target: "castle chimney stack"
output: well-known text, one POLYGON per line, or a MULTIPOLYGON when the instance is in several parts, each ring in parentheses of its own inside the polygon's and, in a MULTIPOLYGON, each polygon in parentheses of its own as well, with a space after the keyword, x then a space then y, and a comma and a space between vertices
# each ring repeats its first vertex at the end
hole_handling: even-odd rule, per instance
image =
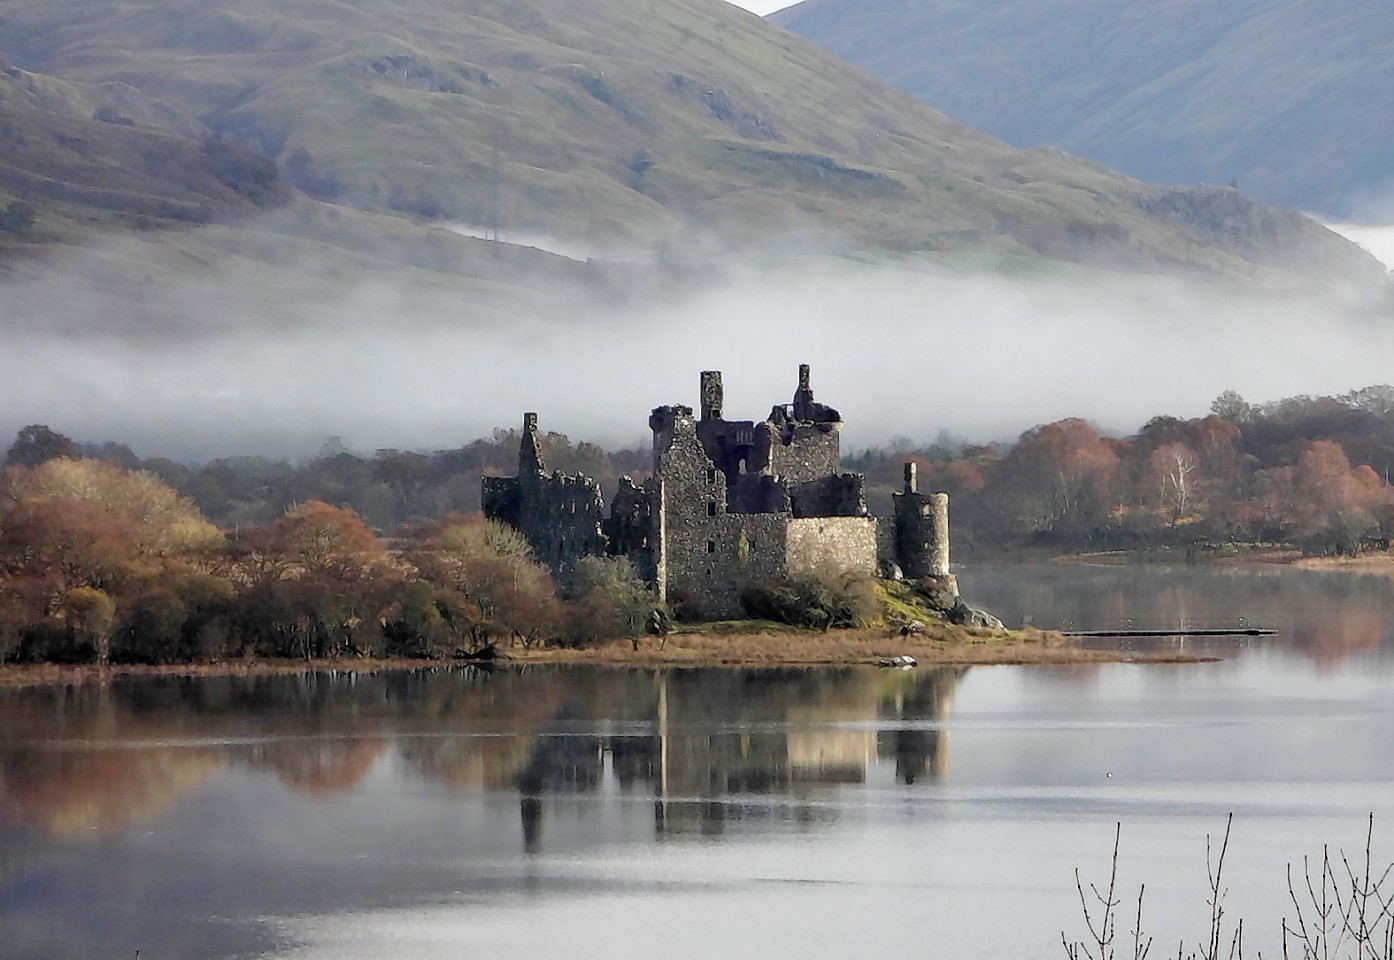
POLYGON ((534 412, 525 412, 519 454, 519 472, 520 482, 528 482, 530 478, 540 477, 545 471, 545 465, 542 454, 540 439, 538 435, 538 415, 534 412))
POLYGON ((722 380, 722 375, 720 371, 703 371, 700 375, 700 402, 701 420, 719 420, 723 418, 723 408, 724 400, 722 380))
POLYGON ((810 364, 801 364, 799 367, 799 390, 803 392, 810 391, 810 364))
POLYGON ((917 464, 913 461, 907 461, 904 465, 904 493, 909 494, 913 494, 918 493, 918 487, 917 464))

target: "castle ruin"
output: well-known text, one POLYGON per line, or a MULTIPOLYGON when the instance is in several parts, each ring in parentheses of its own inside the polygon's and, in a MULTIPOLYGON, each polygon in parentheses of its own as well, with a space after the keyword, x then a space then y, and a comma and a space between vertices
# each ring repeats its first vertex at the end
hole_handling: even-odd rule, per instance
POLYGON ((896 568, 911 578, 934 577, 952 585, 948 569, 948 496, 942 493, 920 494, 914 463, 906 463, 904 490, 894 495, 893 517, 877 518, 868 513, 864 475, 840 471, 841 416, 837 410, 815 400, 806 363, 791 403, 774 405, 765 421, 724 419, 722 374, 711 370, 700 374, 700 417, 685 405, 657 406, 648 420, 653 434, 653 474, 641 485, 622 477, 607 516, 600 484, 586 476, 548 473, 542 460, 536 413, 525 413, 517 477, 483 479, 482 499, 485 516, 511 524, 524 534, 539 559, 564 583, 580 558, 589 555, 627 556, 655 589, 658 600, 710 619, 742 615, 741 594, 752 581, 814 571, 854 572, 871 576, 896 568))

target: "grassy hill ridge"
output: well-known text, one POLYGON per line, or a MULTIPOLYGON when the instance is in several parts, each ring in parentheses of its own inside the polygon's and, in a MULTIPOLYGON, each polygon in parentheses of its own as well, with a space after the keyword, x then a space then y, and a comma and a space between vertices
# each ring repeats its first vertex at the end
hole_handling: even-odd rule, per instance
POLYGON ((1394 83, 1394 20, 1381 0, 1238 0, 1223 4, 1192 0, 1156 4, 1142 0, 1042 0, 1034 2, 935 0, 807 0, 773 15, 772 19, 928 103, 1020 147, 1049 142, 1154 183, 1237 181, 1242 190, 1264 201, 1339 217, 1367 215, 1394 217, 1394 103, 1379 93, 1394 83))
POLYGON ((13 0, 0 23, 0 57, 79 88, 133 90, 146 106, 134 129, 175 136, 197 128, 273 158, 280 180, 321 201, 412 218, 462 221, 585 241, 599 248, 713 233, 734 242, 828 234, 862 245, 975 256, 1045 258, 1135 269, 1177 269, 1246 275, 1295 270, 1376 283, 1384 272, 1353 246, 1299 217, 1274 213, 1233 194, 1148 186, 1056 151, 1020 151, 960 124, 842 63, 818 48, 720 0, 541 0, 455 4, 382 0, 228 0, 215 9, 194 0, 98 0, 78 6, 53 0, 13 0))

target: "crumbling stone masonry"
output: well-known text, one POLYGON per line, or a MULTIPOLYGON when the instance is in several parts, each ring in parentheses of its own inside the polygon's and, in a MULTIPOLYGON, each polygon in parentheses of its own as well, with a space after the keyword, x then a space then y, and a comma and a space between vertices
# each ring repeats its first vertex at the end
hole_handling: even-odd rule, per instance
POLYGON ((928 577, 947 577, 949 573, 948 495, 944 493, 921 494, 918 489, 917 464, 908 461, 904 468, 904 491, 892 495, 896 534, 896 554, 904 575, 912 579, 928 577))
POLYGON ((659 601, 710 618, 740 616, 742 590, 760 578, 815 571, 876 573, 897 567, 911 577, 948 577, 947 494, 919 494, 913 464, 906 464, 906 491, 895 496, 895 517, 881 520, 868 514, 863 475, 839 472, 841 414, 814 399, 808 365, 802 365, 792 403, 775 405, 765 421, 726 421, 721 373, 707 370, 700 377, 700 417, 683 405, 660 406, 652 410, 653 474, 642 487, 623 477, 606 518, 599 485, 591 478, 545 472, 534 413, 525 414, 517 478, 484 478, 482 496, 485 515, 516 526, 564 584, 579 558, 593 554, 627 556, 655 588, 659 601))

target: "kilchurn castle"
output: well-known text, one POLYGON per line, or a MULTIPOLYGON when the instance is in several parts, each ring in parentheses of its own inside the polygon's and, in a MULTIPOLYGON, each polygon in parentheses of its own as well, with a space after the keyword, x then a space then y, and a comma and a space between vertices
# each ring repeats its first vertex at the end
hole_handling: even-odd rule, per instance
POLYGON ((655 589, 659 600, 708 618, 740 615, 742 590, 754 580, 803 572, 826 571, 932 577, 952 586, 948 570, 948 494, 918 492, 915 464, 906 463, 904 490, 894 496, 894 516, 879 519, 869 514, 863 475, 839 471, 842 418, 836 409, 814 400, 808 365, 802 365, 792 403, 775 405, 763 421, 725 419, 721 373, 709 370, 700 375, 700 416, 684 405, 661 406, 652 410, 653 473, 641 486, 622 477, 607 514, 599 482, 585 476, 548 473, 543 462, 535 413, 525 413, 517 477, 483 479, 484 515, 513 525, 525 535, 537 555, 564 582, 578 559, 588 555, 627 556, 655 589))

